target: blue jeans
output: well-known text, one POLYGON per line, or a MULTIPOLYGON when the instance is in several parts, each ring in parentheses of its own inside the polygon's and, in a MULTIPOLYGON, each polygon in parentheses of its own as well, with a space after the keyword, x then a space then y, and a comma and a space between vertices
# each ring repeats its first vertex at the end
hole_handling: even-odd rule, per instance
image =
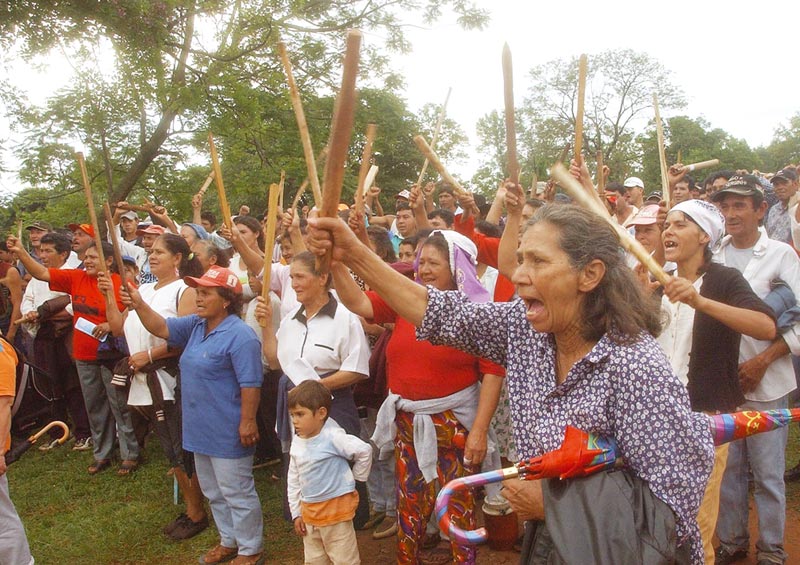
POLYGON ((131 416, 127 404, 128 389, 111 385, 112 371, 100 363, 87 361, 76 360, 76 365, 92 435, 94 446, 94 456, 96 460, 110 459, 113 452, 115 437, 119 437, 120 453, 122 460, 137 460, 139 456, 139 446, 134 433, 131 416))
MULTIPOLYGON (((788 436, 788 428, 784 427, 776 430, 748 437, 730 444, 726 469, 721 485, 719 514, 716 531, 722 546, 730 552, 749 548, 748 518, 748 469, 752 471, 754 483, 754 498, 758 515, 759 539, 756 545, 758 560, 766 560, 783 564, 787 556, 783 545, 785 524, 785 487, 783 477, 785 466, 784 454, 788 436)), ((769 402, 748 401, 739 409, 764 410, 786 408, 788 404, 788 396, 769 402)))
POLYGON ((214 519, 220 535, 220 544, 229 548, 238 548, 239 555, 250 556, 263 552, 263 516, 260 501, 255 488, 252 470, 253 456, 234 459, 226 459, 195 453, 195 466, 200 486, 204 495, 208 498, 214 519))

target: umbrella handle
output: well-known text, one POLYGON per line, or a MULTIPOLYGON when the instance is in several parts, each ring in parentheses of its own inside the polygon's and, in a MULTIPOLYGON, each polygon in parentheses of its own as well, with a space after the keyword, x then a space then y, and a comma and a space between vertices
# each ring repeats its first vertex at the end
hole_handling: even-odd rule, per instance
POLYGON ((448 510, 450 497, 458 491, 498 482, 519 476, 519 471, 516 466, 457 478, 449 482, 441 489, 437 498, 435 507, 436 517, 440 528, 449 535, 450 539, 461 545, 473 545, 484 543, 488 538, 488 534, 485 528, 480 528, 473 530, 465 530, 455 525, 451 520, 451 516, 448 510))
POLYGON ((64 422, 60 421, 53 421, 48 424, 38 432, 27 439, 32 444, 36 442, 42 435, 54 427, 60 427, 63 432, 62 437, 57 440, 59 444, 64 444, 67 440, 70 434, 69 428, 64 422))

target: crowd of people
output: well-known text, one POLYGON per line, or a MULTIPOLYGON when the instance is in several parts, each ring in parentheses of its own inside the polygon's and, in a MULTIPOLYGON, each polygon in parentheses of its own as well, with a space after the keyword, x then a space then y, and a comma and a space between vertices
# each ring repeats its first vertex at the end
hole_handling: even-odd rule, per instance
MULTIPOLYGON (((186 510, 162 529, 173 540, 189 539, 209 527, 208 507, 220 541, 199 558, 202 564, 256 565, 265 561, 263 511, 253 476, 254 463, 273 462, 284 487, 284 515, 303 539, 306 562, 360 563, 356 530, 371 530, 375 539, 395 537, 397 563, 475 563, 477 548, 447 539, 432 517, 437 490, 452 479, 558 450, 568 426, 614 439, 625 462, 622 468, 580 479, 493 485, 482 494, 462 490, 450 500, 454 525, 474 530, 480 508, 511 508, 525 521, 521 563, 652 562, 732 564, 749 553, 748 485, 751 480, 758 517, 757 562, 784 563, 785 481, 800 479, 800 465, 785 470, 786 428, 715 447, 705 414, 790 407, 800 374, 800 219, 798 170, 791 165, 769 176, 756 171, 717 171, 698 183, 680 163, 669 168, 669 199, 634 177, 606 183, 602 197, 610 216, 644 247, 669 276, 663 285, 621 248, 618 232, 603 218, 572 204, 552 181, 535 185, 528 198, 514 182, 502 182, 491 199, 434 182, 398 191, 388 213, 381 208, 381 188, 369 187, 362 210, 342 203, 338 218, 320 218, 312 207, 277 212, 275 248, 265 249, 265 216, 252 216, 246 207, 220 224, 196 194, 191 221, 176 223, 162 207, 151 208, 146 219, 121 202, 114 215, 123 265, 91 224, 72 224, 59 230, 40 220, 26 226, 27 242, 10 235, 0 246, 0 453, 7 449, 17 350, 48 374, 55 393, 53 417, 71 423, 73 450, 93 452, 87 474, 115 471, 121 478, 137 471, 146 440, 156 437, 183 496, 186 510), (586 518, 600 505, 621 519, 612 524, 586 518)), ((11 499, 0 454, 0 522, 14 526, 12 539, 0 530, 0 562, 15 565, 33 561, 11 499)), ((596 191, 585 162, 573 160, 570 172, 587 190, 596 191)), ((63 449, 53 436, 40 450, 63 449)))

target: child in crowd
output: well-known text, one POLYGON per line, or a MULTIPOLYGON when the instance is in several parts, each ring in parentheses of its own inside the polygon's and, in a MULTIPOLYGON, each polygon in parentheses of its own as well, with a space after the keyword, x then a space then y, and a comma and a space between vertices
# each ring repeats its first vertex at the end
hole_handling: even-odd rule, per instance
POLYGON ((355 480, 366 481, 371 467, 372 447, 355 436, 349 435, 333 420, 328 418, 332 395, 320 381, 309 380, 303 382, 288 393, 288 409, 296 435, 291 444, 288 478, 288 498, 296 534, 303 536, 305 563, 328 562, 350 565, 361 563, 352 520, 358 503, 358 495, 355 489, 355 480), (355 462, 351 472, 349 464, 350 460, 355 462))

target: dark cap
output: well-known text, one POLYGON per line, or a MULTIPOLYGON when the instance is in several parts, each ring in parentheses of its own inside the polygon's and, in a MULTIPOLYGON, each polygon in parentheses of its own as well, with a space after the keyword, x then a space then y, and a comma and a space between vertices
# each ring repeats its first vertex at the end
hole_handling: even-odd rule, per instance
POLYGON ((774 174, 771 180, 781 179, 789 182, 793 182, 797 180, 798 176, 796 170, 791 167, 787 167, 774 174))
POLYGON ((743 196, 752 196, 761 195, 763 198, 763 189, 755 176, 751 175, 744 175, 742 176, 732 176, 729 180, 721 189, 713 194, 711 198, 713 202, 721 201, 726 195, 731 194, 743 196))
POLYGON ((652 202, 659 203, 663 198, 662 192, 660 191, 653 191, 646 197, 645 202, 652 202))
POLYGON ((42 221, 35 221, 25 227, 26 230, 32 230, 34 229, 48 232, 52 231, 52 227, 49 223, 42 221))

